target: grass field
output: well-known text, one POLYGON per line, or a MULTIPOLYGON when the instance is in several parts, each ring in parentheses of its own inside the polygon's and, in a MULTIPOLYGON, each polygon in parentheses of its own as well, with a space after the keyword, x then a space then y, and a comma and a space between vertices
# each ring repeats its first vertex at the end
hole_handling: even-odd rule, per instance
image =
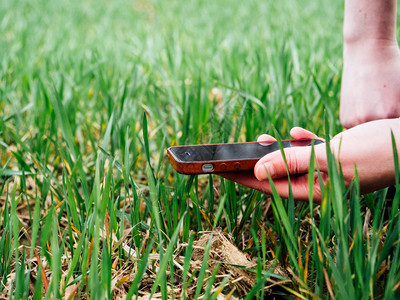
POLYGON ((289 138, 290 127, 302 126, 328 138, 342 130, 338 117, 341 69, 343 1, 286 0, 282 1, 200 1, 56 0, 0 1, 0 298, 67 299, 86 298, 96 299, 133 297, 222 299, 265 297, 361 299, 400 297, 400 250, 399 193, 387 201, 387 189, 360 198, 357 181, 347 190, 334 162, 330 158, 330 180, 324 191, 323 204, 301 203, 261 194, 215 176, 185 176, 177 174, 166 160, 166 149, 169 145, 254 140, 262 133, 268 132, 280 138, 289 138))

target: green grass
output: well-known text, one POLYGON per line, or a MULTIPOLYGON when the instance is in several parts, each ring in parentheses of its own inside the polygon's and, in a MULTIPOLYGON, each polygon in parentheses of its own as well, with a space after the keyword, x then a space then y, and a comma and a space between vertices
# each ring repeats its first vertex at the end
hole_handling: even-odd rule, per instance
MULTIPOLYGON (((360 197, 357 181, 347 190, 331 156, 329 184, 324 188, 322 204, 302 203, 261 194, 214 176, 191 177, 177 174, 167 162, 165 148, 177 144, 255 140, 259 134, 268 132, 287 139, 292 126, 303 126, 327 138, 342 130, 338 117, 341 66, 343 2, 297 0, 273 1, 90 1, 31 1, 19 0, 0 3, 0 254, 0 295, 12 298, 84 298, 101 299, 122 296, 134 297, 152 294, 163 299, 202 296, 213 299, 234 289, 233 278, 216 276, 225 263, 217 263, 219 269, 207 270, 207 255, 198 269, 193 267, 192 254, 203 231, 222 230, 231 236, 233 244, 257 262, 254 268, 256 283, 248 292, 247 298, 264 296, 269 294, 306 298, 366 299, 399 297, 400 275, 400 257, 399 186, 393 200, 386 201, 386 190, 360 197), (285 275, 273 273, 268 261, 285 269, 285 275)), ((234 295, 244 298, 245 294, 235 290, 234 295)), ((206 244, 206 254, 214 251, 206 244)))

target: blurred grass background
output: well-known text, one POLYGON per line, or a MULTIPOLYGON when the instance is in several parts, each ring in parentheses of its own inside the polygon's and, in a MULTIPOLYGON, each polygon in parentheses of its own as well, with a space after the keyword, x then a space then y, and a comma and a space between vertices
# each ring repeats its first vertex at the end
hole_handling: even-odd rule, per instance
MULTIPOLYGON (((309 3, 305 1, 285 1, 281 3, 254 1, 243 3, 236 1, 191 1, 183 3, 172 1, 117 1, 109 2, 71 1, 39 2, 10 1, 2 5, 1 41, 2 63, 2 101, 8 115, 17 113, 32 101, 32 90, 37 82, 63 82, 63 88, 70 96, 63 100, 73 125, 80 126, 88 118, 98 125, 106 123, 115 107, 125 112, 119 120, 122 128, 141 116, 144 108, 158 124, 165 122, 174 129, 168 136, 174 138, 176 133, 183 132, 188 109, 184 102, 190 102, 193 111, 198 108, 210 111, 209 91, 214 87, 223 89, 224 109, 219 110, 219 119, 226 115, 226 122, 235 123, 235 118, 228 118, 239 111, 243 103, 232 89, 236 89, 261 100, 266 107, 254 117, 261 124, 247 129, 246 139, 253 140, 258 133, 270 131, 272 125, 285 135, 293 124, 311 127, 321 125, 321 103, 325 102, 332 112, 332 118, 337 116, 339 82, 341 63, 341 45, 342 3, 309 3), (130 93, 121 99, 124 89, 129 89, 130 93)), ((210 113, 202 111, 201 116, 191 116, 185 138, 195 142, 199 137, 199 129, 205 126, 205 140, 209 139, 211 134, 208 124, 210 113)), ((32 127, 28 120, 21 129, 21 117, 16 117, 16 127, 23 132, 32 127)), ((43 105, 38 98, 35 108, 43 105)), ((28 116, 24 119, 34 121, 28 116)))

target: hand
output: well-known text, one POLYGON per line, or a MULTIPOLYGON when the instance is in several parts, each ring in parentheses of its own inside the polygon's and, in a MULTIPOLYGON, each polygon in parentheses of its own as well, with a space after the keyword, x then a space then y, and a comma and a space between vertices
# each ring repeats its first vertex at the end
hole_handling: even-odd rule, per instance
MULTIPOLYGON (((240 184, 260 191, 266 194, 272 194, 272 190, 267 175, 268 171, 280 196, 286 198, 289 196, 289 186, 288 173, 289 171, 292 190, 295 200, 308 201, 308 173, 311 151, 311 147, 295 147, 291 148, 285 148, 284 151, 288 165, 288 171, 287 172, 286 167, 280 151, 276 151, 265 156, 259 160, 254 169, 254 172, 250 171, 246 172, 233 172, 218 174, 229 180, 234 181, 240 184)), ((320 138, 311 132, 299 127, 294 127, 290 133, 293 139, 311 139, 320 138)), ((317 172, 315 175, 314 193, 314 201, 321 199, 321 191, 318 182, 317 172)), ((263 134, 258 138, 258 142, 276 142, 275 138, 267 134, 263 134)), ((325 154, 325 143, 314 146, 315 151, 318 151, 319 156, 325 154)), ((324 181, 327 177, 327 169, 320 170, 324 181)))
MULTIPOLYGON (((400 119, 387 119, 362 124, 337 135, 330 141, 331 149, 337 160, 341 165, 346 187, 350 184, 354 177, 356 165, 359 176, 361 192, 366 193, 394 184, 394 164, 391 137, 391 130, 393 131, 398 149, 400 149, 400 119)), ((250 172, 225 173, 220 176, 271 195, 271 187, 268 180, 267 172, 269 173, 280 196, 287 198, 289 193, 289 186, 288 173, 290 178, 293 195, 296 200, 308 201, 308 174, 311 152, 311 147, 295 147, 284 149, 288 166, 287 170, 280 151, 273 152, 260 159, 254 169, 254 175, 250 172)), ((328 179, 326 147, 325 143, 314 146, 316 162, 325 183, 328 179)), ((302 128, 296 127, 291 130, 291 135, 294 139, 317 138, 314 134, 302 128)), ((319 202, 322 196, 316 171, 314 177, 314 183, 313 198, 315 202, 319 202)), ((276 140, 268 135, 262 135, 257 141, 270 142, 276 140)))

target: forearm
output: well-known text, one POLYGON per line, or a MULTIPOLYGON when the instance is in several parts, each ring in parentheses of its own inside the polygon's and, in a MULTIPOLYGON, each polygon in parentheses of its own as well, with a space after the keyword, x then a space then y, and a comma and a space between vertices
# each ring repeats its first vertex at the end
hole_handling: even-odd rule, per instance
POLYGON ((397 0, 346 0, 345 5, 344 24, 343 31, 345 43, 354 43, 363 40, 363 41, 367 40, 396 41, 396 10, 397 0))

